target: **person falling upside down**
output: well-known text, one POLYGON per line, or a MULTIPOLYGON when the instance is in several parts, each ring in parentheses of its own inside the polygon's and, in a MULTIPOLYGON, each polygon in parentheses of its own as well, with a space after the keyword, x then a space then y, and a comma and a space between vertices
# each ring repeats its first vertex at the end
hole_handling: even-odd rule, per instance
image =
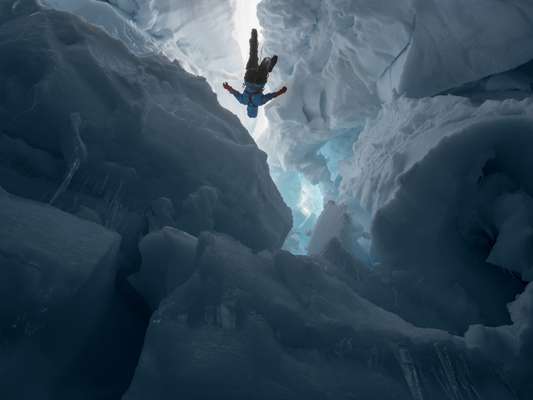
POLYGON ((244 78, 245 82, 245 88, 243 94, 236 90, 225 81, 222 86, 235 97, 239 103, 247 106, 247 113, 250 118, 256 118, 258 114, 258 107, 263 105, 274 98, 283 94, 288 90, 285 86, 276 92, 273 93, 263 94, 263 91, 268 79, 268 75, 273 69, 277 62, 277 54, 270 58, 264 58, 260 64, 258 57, 258 44, 257 29, 252 29, 250 41, 250 52, 249 59, 246 66, 246 73, 244 78))

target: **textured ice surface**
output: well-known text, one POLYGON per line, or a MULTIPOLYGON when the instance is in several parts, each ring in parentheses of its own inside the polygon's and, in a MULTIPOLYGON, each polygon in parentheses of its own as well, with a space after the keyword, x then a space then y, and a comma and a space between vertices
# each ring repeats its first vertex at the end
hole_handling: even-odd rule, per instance
MULTIPOLYGON (((204 234, 199 238, 193 275, 166 298, 152 316, 143 351, 132 385, 123 398, 130 400, 147 398, 172 399, 177 397, 235 399, 309 398, 314 399, 409 399, 412 393, 420 393, 418 398, 447 399, 446 388, 452 387, 461 400, 471 398, 473 390, 485 399, 505 399, 512 398, 502 381, 487 368, 483 367, 478 357, 467 352, 461 339, 442 332, 417 328, 368 301, 357 293, 357 277, 331 264, 305 257, 296 257, 284 252, 255 254, 235 241, 218 235, 204 234)), ((181 248, 181 257, 188 257, 189 248, 181 248)), ((180 271, 183 264, 175 263, 173 268, 180 271)), ((176 255, 167 254, 169 259, 176 259, 176 255)), ((362 280, 361 287, 371 282, 362 280)))
POLYGON ((390 99, 396 93, 416 97, 426 96, 514 68, 533 59, 533 45, 531 39, 533 35, 533 4, 527 0, 516 0, 505 2, 494 0, 475 0, 466 4, 460 0, 449 0, 444 2, 436 0, 424 1, 413 1, 415 13, 410 43, 403 53, 399 54, 392 64, 382 75, 378 83, 380 96, 385 99, 390 99))
MULTIPOLYGON (((2 296, 0 341, 2 394, 7 399, 119 398, 131 380, 124 399, 211 398, 505 400, 528 399, 531 392, 531 283, 533 212, 531 160, 533 105, 529 97, 531 78, 526 67, 485 77, 518 64, 512 45, 502 57, 501 43, 520 44, 530 6, 521 2, 470 2, 458 19, 456 2, 268 1, 262 2, 268 41, 262 51, 280 54, 278 83, 287 80, 291 90, 272 111, 271 148, 278 176, 289 189, 288 202, 299 207, 297 245, 310 238, 322 198, 339 200, 326 206, 311 237, 311 257, 297 257, 278 249, 290 225, 288 213, 270 179, 264 156, 232 115, 221 109, 205 81, 150 53, 181 37, 189 67, 218 63, 219 40, 227 40, 224 22, 234 2, 164 2, 112 1, 118 8, 90 1, 61 2, 85 19, 102 18, 99 24, 129 47, 69 14, 40 10, 32 1, 0 1, 0 184, 11 192, 41 201, 36 203, 0 193, 1 217, 9 223, 0 227, 2 251, 20 254, 0 267, 25 266, 0 283, 2 296), (397 72, 388 87, 421 97, 441 90, 469 97, 441 96, 416 100, 393 96, 383 108, 376 88, 389 64, 397 72), (118 283, 137 312, 153 313, 140 359, 136 360, 145 329, 116 300, 118 288, 109 286, 120 263, 118 283), (374 255, 371 269, 360 253, 369 225, 374 255), (411 78, 415 67, 436 77, 422 88, 411 78), (110 244, 112 261, 103 256, 104 271, 85 274, 110 244), (487 26, 487 14, 473 14, 469 6, 501 14, 500 22, 487 26), (413 56, 423 50, 447 63, 445 69, 413 56), (37 280, 33 266, 44 260, 49 279, 37 280), (54 300, 66 305, 53 314, 39 307, 54 300), (495 46, 483 49, 475 32, 483 32, 495 46), (446 35, 430 48, 425 40, 445 31, 446 35), (317 195, 301 176, 322 184, 317 195), (57 288, 51 296, 41 296, 41 286, 57 288), (42 203, 50 203, 84 219, 74 217, 42 203), (108 231, 119 231, 123 238, 118 257, 118 236, 108 231), (71 275, 70 261, 81 268, 71 275), (507 39, 497 37, 505 24, 507 39), (100 313, 109 302, 114 311, 100 313), (32 209, 18 216, 19 207, 32 209), (139 345, 125 345, 135 337, 139 345)), ((522 46, 524 58, 530 58, 528 44, 522 46)))
POLYGON ((508 321, 506 306, 524 287, 522 279, 530 279, 531 239, 531 164, 530 150, 533 139, 533 104, 531 100, 488 101, 478 107, 461 97, 446 96, 416 100, 400 99, 386 106, 375 121, 367 126, 356 143, 352 160, 343 166, 341 190, 344 199, 357 199, 373 214, 372 235, 374 252, 395 275, 402 292, 415 291, 422 304, 416 322, 423 325, 436 326, 462 333, 470 323, 503 324, 508 321), (433 309, 428 315, 423 311, 426 307, 433 309))
POLYGON ((239 22, 235 14, 238 6, 234 0, 220 0, 215 2, 211 0, 167 0, 115 1, 103 2, 99 0, 40 0, 46 5, 73 13, 102 28, 111 35, 124 42, 130 49, 138 54, 147 54, 153 52, 164 54, 172 60, 176 60, 189 72, 206 78, 217 95, 221 105, 238 115, 243 124, 253 130, 255 122, 246 117, 246 109, 236 102, 234 98, 222 89, 222 82, 229 81, 236 89, 241 85, 244 74, 244 63, 239 46, 234 34, 239 22))
POLYGON ((533 389, 532 382, 532 375, 530 364, 533 353, 533 286, 530 282, 524 293, 508 306, 512 320, 512 325, 496 327, 474 326, 469 329, 465 336, 467 345, 475 350, 479 350, 492 361, 496 364, 503 377, 516 392, 519 398, 528 398, 531 394, 533 389))
POLYGON ((77 212, 81 205, 97 212, 105 225, 127 234, 127 243, 133 243, 140 231, 145 212, 154 200, 167 197, 177 209, 176 222, 196 234, 201 229, 214 229, 233 235, 257 249, 281 245, 290 227, 290 214, 270 177, 265 154, 261 152, 235 116, 221 107, 204 79, 193 76, 162 56, 152 55, 137 57, 118 41, 112 39, 104 32, 69 14, 34 7, 35 12, 29 12, 21 6, 10 9, 11 2, 3 1, 6 21, 0 26, 0 81, 5 93, 0 99, 1 137, 10 156, 1 160, 2 184, 11 192, 40 200, 45 199, 66 210, 77 212), (210 221, 188 221, 190 211, 199 207, 210 221), (210 195, 204 199, 204 187, 209 187, 210 195))
POLYGON ((138 26, 119 10, 111 6, 110 2, 98 0, 38 0, 42 5, 75 14, 81 17, 85 20, 103 29, 110 35, 120 40, 127 45, 130 50, 140 55, 145 55, 159 50, 157 43, 150 35, 137 27, 138 26))
POLYGON ((533 4, 527 0, 518 0, 506 2, 491 0, 477 0, 466 3, 460 0, 440 1, 379 1, 309 0, 294 2, 279 0, 263 0, 259 7, 259 17, 264 30, 266 53, 280 54, 280 62, 273 81, 287 83, 290 89, 284 98, 269 106, 267 114, 272 128, 260 144, 268 150, 270 146, 277 151, 281 164, 297 168, 317 181, 329 179, 325 160, 317 156, 318 149, 331 138, 346 134, 355 137, 367 119, 375 116, 382 100, 389 100, 399 94, 417 97, 427 96, 519 66, 533 58, 533 4))
POLYGON ((104 317, 110 306, 118 265, 119 235, 93 223, 85 221, 49 206, 13 196, 4 192, 0 194, 0 338, 2 345, 0 349, 0 388, 3 397, 8 399, 53 398, 53 392, 57 394, 61 384, 59 377, 68 375, 71 364, 81 355, 93 336, 97 335, 104 317))
POLYGON ((324 254, 327 250, 333 240, 337 240, 342 247, 356 258, 364 262, 369 262, 366 252, 362 247, 360 243, 365 237, 364 227, 354 221, 346 206, 341 206, 330 200, 325 206, 314 228, 309 246, 308 253, 315 256, 324 254))
POLYGON ((130 279, 137 291, 141 293, 152 310, 157 309, 161 301, 169 295, 179 285, 185 282, 193 272, 197 243, 197 238, 186 233, 167 226, 144 237, 140 243, 140 247, 143 263, 139 272, 133 275, 130 279))

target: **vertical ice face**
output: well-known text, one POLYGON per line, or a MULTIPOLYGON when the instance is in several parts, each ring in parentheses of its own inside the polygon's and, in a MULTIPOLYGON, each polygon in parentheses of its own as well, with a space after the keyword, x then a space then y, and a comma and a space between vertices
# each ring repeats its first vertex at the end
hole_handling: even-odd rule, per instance
POLYGON ((439 1, 435 0, 426 1, 414 0, 415 16, 411 40, 404 52, 400 54, 381 76, 378 85, 380 96, 385 100, 393 98, 396 93, 416 97, 428 96, 494 74, 509 70, 527 62, 533 58, 533 46, 531 39, 533 32, 533 4, 527 0, 516 0, 505 2, 494 0, 475 0, 466 4, 460 0, 439 1))
POLYGON ((355 136, 364 124, 366 118, 374 116, 379 106, 375 85, 380 76, 410 41, 414 13, 409 1, 394 2, 380 1, 375 2, 357 1, 315 1, 287 2, 279 0, 264 0, 259 6, 259 18, 264 30, 266 52, 280 55, 278 71, 272 78, 278 84, 287 83, 290 89, 286 97, 268 107, 268 116, 271 128, 264 145, 276 146, 282 165, 298 168, 314 181, 328 181, 329 177, 325 160, 317 155, 318 151, 327 141, 337 136, 346 135, 355 136))
POLYGON ((266 52, 280 54, 280 62, 273 80, 276 84, 287 83, 290 89, 284 98, 270 105, 266 113, 271 127, 260 143, 266 150, 275 149, 283 166, 299 170, 314 181, 332 181, 330 174, 338 172, 332 168, 319 150, 335 137, 355 139, 367 120, 375 118, 383 101, 389 101, 402 94, 418 97, 427 96, 516 67, 533 58, 533 4, 526 0, 506 2, 490 0, 476 0, 466 4, 461 1, 372 1, 310 0, 295 2, 276 0, 263 0, 258 8, 260 21, 264 30, 266 52))
MULTIPOLYGON (((0 376, 1 397, 8 399, 40 397, 48 399, 51 393, 58 393, 57 376, 69 376, 73 364, 80 358, 95 336, 106 330, 102 322, 111 309, 116 276, 119 266, 120 235, 94 223, 84 221, 74 216, 47 205, 16 197, 0 191, 0 266, 0 365, 3 372, 0 376)), ((89 376, 93 371, 88 360, 86 372, 89 376)))
POLYGON ((372 235, 374 252, 383 263, 382 269, 395 272, 402 292, 409 292, 418 285, 414 283, 418 278, 425 288, 416 295, 422 298, 418 323, 441 327, 461 333, 472 323, 505 324, 509 319, 504 305, 523 289, 523 282, 532 278, 529 266, 532 220, 529 150, 533 139, 533 110, 531 100, 488 101, 480 106, 473 105, 468 99, 446 96, 415 100, 401 99, 385 107, 375 122, 368 125, 355 146, 352 160, 344 166, 341 194, 343 200, 357 199, 372 215, 372 235), (433 312, 440 307, 438 321, 424 314, 426 306, 433 312))
MULTIPOLYGON (((2 392, 5 398, 87 398, 89 393, 123 390, 124 399, 226 398, 237 399, 442 399, 525 400, 531 397, 533 231, 533 105, 527 68, 475 82, 476 97, 438 96, 417 99, 393 98, 384 106, 373 88, 389 65, 397 67, 414 48, 413 14, 444 17, 455 3, 363 1, 264 1, 273 41, 283 46, 266 50, 280 55, 280 84, 286 77, 295 94, 272 108, 279 124, 271 146, 280 168, 273 169, 298 211, 299 235, 311 229, 322 197, 338 197, 339 205, 329 203, 319 220, 310 246, 314 257, 295 256, 278 249, 290 226, 290 215, 269 176, 266 158, 234 116, 222 109, 203 78, 194 77, 166 58, 150 54, 164 44, 189 48, 190 68, 203 66, 199 49, 210 44, 195 36, 209 20, 226 21, 228 3, 186 2, 156 1, 62 2, 77 13, 100 18, 101 24, 128 45, 130 50, 104 33, 68 14, 38 8, 33 1, 0 0, 0 182, 8 191, 49 202, 88 221, 47 206, 0 193, 0 323, 0 349, 2 392), (138 270, 129 281, 153 312, 140 359, 128 390, 117 389, 116 369, 102 390, 86 375, 88 358, 101 376, 111 347, 99 334, 112 329, 116 344, 127 339, 113 317, 127 314, 121 307, 100 319, 112 293, 118 261, 138 270), (354 217, 355 205, 362 205, 371 217, 373 246, 382 263, 369 270, 358 258, 361 248, 353 243, 366 236, 354 217), (323 183, 318 194, 301 176, 323 183), (182 4, 189 21, 172 12, 182 4), (61 305, 49 320, 51 302, 61 305), (351 98, 356 86, 364 98, 351 98), (84 395, 68 396, 72 386, 84 395), (41 341, 42 322, 50 322, 41 341), (523 290, 507 311, 504 306, 523 290), (498 99, 484 102, 490 91, 498 99), (294 61, 294 72, 282 59, 294 61)), ((494 8, 515 22, 512 39, 528 12, 521 1, 495 2, 468 2, 494 8)), ((418 59, 414 56, 394 79, 407 88, 418 59)), ((475 66, 488 55, 468 47, 475 66)), ((455 19, 465 30, 473 14, 467 12, 465 20, 455 19)), ((231 57, 243 61, 236 44, 231 57)), ((430 64, 436 77, 450 78, 430 64)), ((222 25, 218 24, 206 33, 215 36, 222 25)), ((450 66, 464 67, 451 57, 450 66)), ((448 50, 447 35, 440 43, 448 50)))
MULTIPOLYGON (((138 1, 112 0, 108 2, 97 0, 41 0, 44 4, 79 15, 88 21, 101 27, 110 34, 126 43, 130 49, 140 54, 160 52, 172 60, 177 60, 188 72, 205 77, 217 94, 222 105, 237 114, 243 122, 248 123, 244 110, 222 89, 222 83, 229 80, 235 88, 240 85, 243 66, 240 48, 234 34, 238 27, 235 17, 237 11, 241 11, 246 18, 249 14, 249 7, 239 6, 235 0, 222 0, 214 2, 207 0, 142 0, 138 1)), ((250 122, 248 128, 254 127, 250 122)))
POLYGON ((104 224, 117 229, 134 230, 128 224, 140 225, 144 214, 153 201, 166 196, 175 206, 177 224, 194 234, 206 229, 222 231, 239 238, 257 249, 280 246, 290 227, 290 213, 270 177, 265 153, 261 152, 236 117, 222 107, 204 79, 187 73, 177 64, 160 55, 148 54, 139 57, 123 44, 71 14, 36 7, 38 12, 11 19, 2 24, 0 50, 5 56, 0 63, 0 82, 9 89, 0 100, 1 131, 1 140, 9 157, 2 157, 2 165, 16 176, 9 175, 7 190, 36 199, 45 198, 59 207, 77 210, 80 205, 98 209, 104 224), (36 161, 25 167, 12 160, 24 160, 27 156, 36 161), (23 185, 20 176, 24 176, 34 184, 23 185))
POLYGON ((462 340, 444 332, 417 328, 370 302, 357 292, 358 278, 348 270, 313 259, 293 256, 285 252, 255 254, 235 241, 216 234, 203 233, 196 244, 180 232, 166 229, 148 237, 142 246, 147 258, 135 280, 148 300, 165 296, 152 316, 137 369, 124 399, 139 400, 149 397, 163 400, 181 397, 235 399, 322 399, 326 398, 349 399, 355 395, 362 400, 381 399, 470 399, 474 390, 482 399, 505 400, 513 398, 502 382, 489 368, 482 367, 479 358, 466 352, 462 340), (476 366, 476 374, 471 376, 468 371, 469 366, 476 366), (457 397, 445 397, 450 387, 457 397), (190 277, 183 283, 179 282, 184 275, 190 277), (174 261, 161 263, 158 259, 174 261), (190 254, 195 253, 193 264, 190 254))

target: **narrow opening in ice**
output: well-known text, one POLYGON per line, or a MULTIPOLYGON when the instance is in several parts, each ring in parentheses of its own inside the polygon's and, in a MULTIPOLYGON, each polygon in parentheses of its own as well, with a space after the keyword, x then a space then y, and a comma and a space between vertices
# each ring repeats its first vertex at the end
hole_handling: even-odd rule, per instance
MULTIPOLYGON (((284 171, 280 174, 273 172, 282 168, 278 165, 274 165, 276 157, 269 155, 269 162, 272 172, 272 176, 285 201, 293 211, 293 230, 289 235, 285 245, 286 249, 297 254, 306 254, 312 230, 323 208, 323 195, 319 187, 312 184, 297 171, 284 171), (287 180, 287 176, 292 177, 287 180)), ((257 7, 261 0, 235 0, 235 10, 234 21, 235 29, 233 33, 241 51, 243 72, 248 59, 250 30, 257 27, 260 44, 260 58, 267 55, 262 54, 263 37, 260 24, 257 14, 257 7)), ((244 125, 249 129, 250 133, 258 143, 264 142, 264 136, 269 128, 269 123, 264 108, 259 108, 259 114, 253 126, 244 121, 244 125)), ((271 88, 267 90, 274 90, 278 88, 271 88)))
POLYGON ((258 29, 258 38, 261 43, 263 38, 261 33, 259 21, 257 15, 257 7, 260 1, 261 0, 235 0, 235 6, 234 25, 235 27, 234 36, 239 45, 244 62, 245 64, 248 56, 248 51, 250 32, 252 28, 258 29))

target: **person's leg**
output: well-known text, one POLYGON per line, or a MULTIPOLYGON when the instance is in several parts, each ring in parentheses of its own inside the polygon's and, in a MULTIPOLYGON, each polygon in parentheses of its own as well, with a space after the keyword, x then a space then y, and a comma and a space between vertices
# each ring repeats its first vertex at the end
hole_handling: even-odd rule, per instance
POLYGON ((271 58, 267 57, 263 59, 261 63, 258 68, 257 81, 262 84, 267 82, 269 73, 272 72, 273 69, 276 64, 278 59, 278 55, 275 55, 271 58))
POLYGON ((271 59, 270 61, 269 72, 272 72, 273 69, 277 63, 278 59, 278 56, 276 55, 274 55, 271 59))
POLYGON ((268 79, 269 69, 271 61, 270 58, 264 58, 258 68, 257 72, 256 83, 262 84, 266 83, 268 79))
POLYGON ((258 56, 258 44, 257 31, 256 29, 252 29, 251 37, 249 41, 250 46, 249 53, 249 58, 246 66, 246 70, 252 70, 257 69, 259 65, 257 64, 259 63, 258 56))

